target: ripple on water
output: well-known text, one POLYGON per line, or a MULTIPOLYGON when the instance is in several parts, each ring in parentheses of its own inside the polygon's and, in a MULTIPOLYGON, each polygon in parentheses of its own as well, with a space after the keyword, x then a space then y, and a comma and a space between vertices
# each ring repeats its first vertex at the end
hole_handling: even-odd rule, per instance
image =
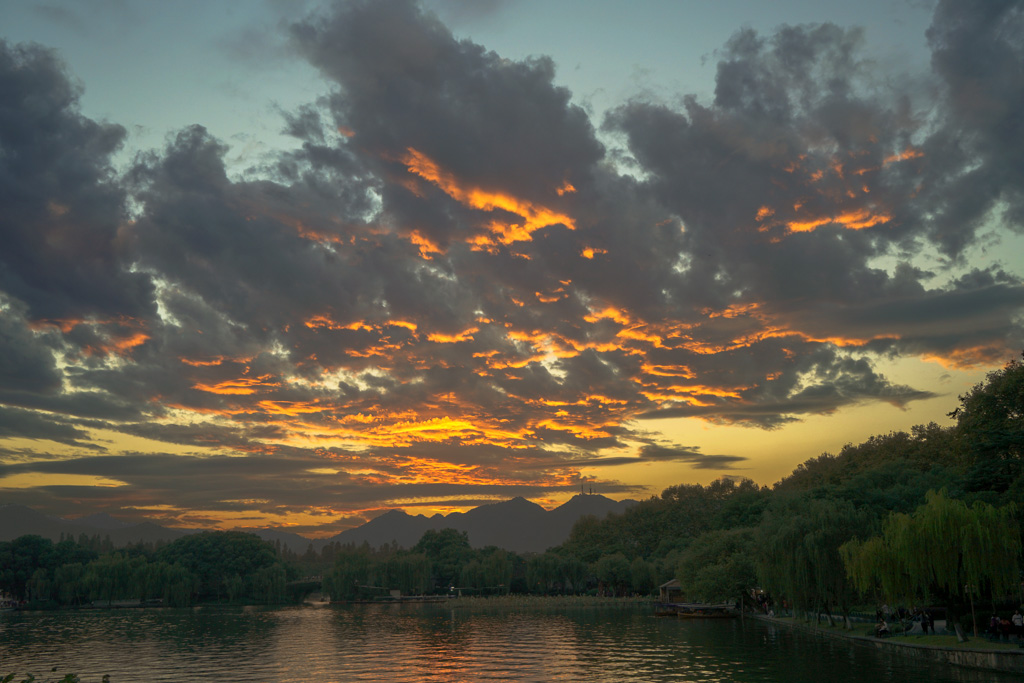
POLYGON ((427 681, 441 683, 488 680, 517 681, 659 682, 664 681, 818 681, 813 672, 827 671, 829 683, 865 683, 898 678, 903 683, 1002 683, 1017 679, 996 674, 924 664, 840 641, 828 641, 755 622, 687 622, 654 618, 639 609, 574 609, 528 613, 423 606, 329 606, 264 609, 135 610, 0 614, 0 674, 32 672, 41 677, 56 665, 60 672, 75 671, 90 683, 109 673, 114 683, 164 683, 194 680, 297 683, 344 681, 427 681))

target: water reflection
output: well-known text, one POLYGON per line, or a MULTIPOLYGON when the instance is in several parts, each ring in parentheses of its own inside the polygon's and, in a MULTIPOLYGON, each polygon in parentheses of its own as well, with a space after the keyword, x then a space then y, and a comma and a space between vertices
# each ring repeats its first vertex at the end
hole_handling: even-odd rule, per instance
POLYGON ((579 608, 544 611, 469 610, 446 605, 397 605, 389 606, 309 606, 289 608, 206 608, 195 610, 139 610, 0 614, 0 675, 11 672, 44 674, 53 666, 79 673, 89 683, 109 672, 114 683, 193 680, 256 681, 432 681, 447 683, 483 680, 550 681, 806 681, 823 679, 841 683, 865 683, 899 678, 903 683, 979 682, 1002 683, 1015 677, 920 662, 844 641, 827 640, 757 622, 656 619, 644 610, 579 608))

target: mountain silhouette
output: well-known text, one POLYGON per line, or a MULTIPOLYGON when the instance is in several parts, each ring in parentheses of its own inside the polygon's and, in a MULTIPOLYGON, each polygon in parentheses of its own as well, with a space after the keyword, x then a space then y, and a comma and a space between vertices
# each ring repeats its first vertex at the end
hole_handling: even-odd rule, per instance
POLYGON ((567 540, 574 524, 581 517, 591 515, 602 518, 611 513, 620 513, 632 506, 636 501, 615 501, 600 495, 578 494, 562 505, 549 511, 539 505, 520 497, 498 503, 483 505, 463 513, 427 517, 423 515, 410 515, 402 511, 392 510, 359 527, 343 532, 327 540, 360 545, 365 542, 374 547, 393 542, 404 548, 413 547, 427 530, 449 528, 467 532, 471 546, 479 548, 491 545, 519 553, 542 552, 567 540))
MULTIPOLYGON (((412 548, 427 530, 450 528, 466 532, 473 548, 495 546, 518 553, 542 552, 567 540, 573 525, 583 516, 592 515, 600 518, 627 510, 635 501, 615 501, 600 495, 578 494, 564 504, 549 511, 523 497, 477 507, 464 513, 438 514, 432 516, 410 515, 400 510, 391 510, 358 527, 347 530, 328 539, 310 539, 282 529, 242 529, 302 555, 311 545, 317 553, 329 542, 360 545, 366 543, 373 547, 394 543, 403 548, 412 548)), ((70 520, 49 516, 22 505, 0 505, 0 541, 9 541, 26 534, 35 534, 57 541, 62 536, 78 539, 79 535, 109 537, 115 548, 137 542, 169 542, 198 530, 164 527, 149 521, 133 523, 102 513, 70 520)))

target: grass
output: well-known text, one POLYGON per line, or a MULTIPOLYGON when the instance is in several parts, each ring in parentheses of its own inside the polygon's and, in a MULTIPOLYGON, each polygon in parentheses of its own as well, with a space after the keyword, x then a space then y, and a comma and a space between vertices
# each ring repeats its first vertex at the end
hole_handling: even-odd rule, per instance
MULTIPOLYGON (((932 646, 950 650, 965 649, 996 650, 1008 650, 1015 651, 1019 649, 1019 641, 993 641, 981 636, 977 637, 969 636, 969 640, 964 643, 958 643, 956 635, 932 635, 917 634, 913 635, 895 635, 887 637, 883 640, 897 643, 932 646)), ((830 627, 826 621, 820 621, 815 628, 822 631, 853 636, 863 636, 872 637, 870 625, 857 622, 852 630, 843 628, 841 621, 837 620, 835 626, 830 627)), ((792 623, 809 627, 815 627, 814 622, 792 617, 776 617, 778 621, 792 623)))

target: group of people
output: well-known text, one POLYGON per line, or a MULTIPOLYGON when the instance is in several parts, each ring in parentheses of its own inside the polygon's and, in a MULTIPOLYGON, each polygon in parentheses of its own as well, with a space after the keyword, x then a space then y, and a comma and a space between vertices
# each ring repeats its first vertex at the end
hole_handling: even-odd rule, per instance
POLYGON ((1004 616, 1000 618, 997 614, 992 614, 986 634, 990 637, 1008 641, 1013 637, 1019 640, 1024 639, 1024 616, 1018 608, 1011 617, 1004 616))
MULTIPOLYGON (((770 594, 756 589, 751 589, 750 593, 752 598, 756 603, 760 611, 773 619, 776 615, 774 608, 775 604, 774 600, 770 594)), ((785 615, 789 613, 789 607, 786 600, 782 598, 780 615, 785 615)))
POLYGON ((910 610, 901 607, 894 612, 888 605, 884 605, 876 611, 875 635, 881 637, 891 635, 889 621, 894 617, 900 621, 916 621, 920 623, 923 634, 935 633, 934 618, 929 610, 916 607, 910 610))

